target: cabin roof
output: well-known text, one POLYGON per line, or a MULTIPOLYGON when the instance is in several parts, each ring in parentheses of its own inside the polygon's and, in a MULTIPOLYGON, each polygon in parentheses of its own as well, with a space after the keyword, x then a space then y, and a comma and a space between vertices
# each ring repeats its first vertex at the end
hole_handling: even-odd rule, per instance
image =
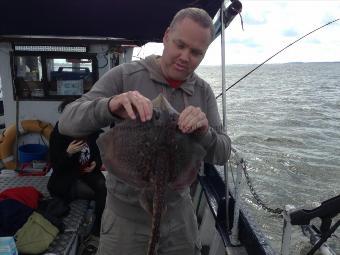
POLYGON ((55 1, 37 0, 33 1, 9 0, 1 0, 0 31, 0 40, 5 41, 12 41, 16 39, 37 39, 40 37, 44 39, 51 39, 56 37, 70 39, 77 39, 86 38, 90 40, 121 40, 132 41, 137 44, 143 44, 149 42, 161 42, 165 30, 175 13, 179 10, 186 7, 197 7, 205 9, 213 19, 221 5, 222 0, 112 0, 63 0, 55 1))

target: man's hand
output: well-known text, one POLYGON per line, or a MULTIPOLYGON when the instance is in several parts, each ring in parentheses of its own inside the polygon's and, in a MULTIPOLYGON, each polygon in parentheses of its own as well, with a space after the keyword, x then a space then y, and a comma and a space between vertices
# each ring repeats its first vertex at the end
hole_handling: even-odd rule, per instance
POLYGON ((92 161, 90 165, 87 167, 86 167, 81 171, 85 173, 90 173, 91 172, 95 169, 96 165, 96 162, 94 161, 92 161))
POLYGON ((82 140, 73 140, 69 145, 66 151, 69 156, 71 156, 76 153, 80 151, 81 151, 81 150, 84 145, 84 141, 82 140))
POLYGON ((204 134, 208 131, 209 125, 208 121, 204 112, 202 112, 200 108, 192 106, 187 106, 182 112, 179 117, 178 124, 179 129, 184 133, 191 133, 196 132, 194 133, 204 134))
POLYGON ((128 91, 130 92, 123 93, 113 97, 109 102, 109 108, 112 113, 124 119, 128 118, 135 119, 137 112, 142 122, 152 119, 153 107, 152 102, 147 98, 142 95, 137 91, 128 91))

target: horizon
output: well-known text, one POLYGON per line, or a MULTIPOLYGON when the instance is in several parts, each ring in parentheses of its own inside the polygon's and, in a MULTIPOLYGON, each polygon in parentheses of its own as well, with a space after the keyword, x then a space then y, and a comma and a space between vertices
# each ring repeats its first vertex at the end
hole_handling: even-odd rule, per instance
MULTIPOLYGON (((270 63, 267 62, 262 65, 275 65, 292 64, 309 64, 316 63, 314 64, 323 63, 340 63, 340 59, 339 61, 311 61, 307 62, 299 61, 286 62, 270 63)), ((229 63, 225 65, 227 66, 234 65, 260 65, 263 63, 243 63, 237 64, 229 63)), ((222 65, 216 64, 200 64, 199 67, 206 66, 215 67, 219 67, 222 65)))

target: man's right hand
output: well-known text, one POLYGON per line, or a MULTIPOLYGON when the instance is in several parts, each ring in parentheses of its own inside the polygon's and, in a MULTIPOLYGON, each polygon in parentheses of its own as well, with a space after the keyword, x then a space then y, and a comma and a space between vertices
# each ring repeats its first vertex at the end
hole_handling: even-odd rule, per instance
POLYGON ((71 156, 76 153, 80 151, 81 151, 81 150, 84 145, 84 141, 82 140, 73 140, 69 145, 66 151, 69 156, 71 156))
POLYGON ((128 91, 128 92, 120 94, 111 98, 109 102, 109 108, 112 113, 124 119, 130 118, 132 119, 136 119, 136 114, 138 114, 142 122, 152 119, 153 107, 152 102, 147 98, 142 95, 137 91, 128 91))

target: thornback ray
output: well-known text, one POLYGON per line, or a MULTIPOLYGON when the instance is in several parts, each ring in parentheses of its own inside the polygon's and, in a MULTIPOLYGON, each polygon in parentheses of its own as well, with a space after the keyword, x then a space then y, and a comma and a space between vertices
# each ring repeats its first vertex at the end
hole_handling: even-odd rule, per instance
POLYGON ((189 187, 196 178, 201 162, 206 154, 205 150, 200 144, 195 135, 182 133, 177 126, 179 114, 171 105, 161 93, 159 96, 152 101, 153 105, 153 118, 149 121, 141 122, 139 118, 134 120, 128 119, 121 122, 116 125, 107 132, 101 135, 97 141, 100 150, 103 163, 107 170, 121 180, 134 187, 142 189, 140 200, 141 206, 152 215, 151 235, 149 240, 148 255, 154 255, 159 238, 159 229, 162 215, 165 209, 167 196, 173 191, 178 191, 189 187))

